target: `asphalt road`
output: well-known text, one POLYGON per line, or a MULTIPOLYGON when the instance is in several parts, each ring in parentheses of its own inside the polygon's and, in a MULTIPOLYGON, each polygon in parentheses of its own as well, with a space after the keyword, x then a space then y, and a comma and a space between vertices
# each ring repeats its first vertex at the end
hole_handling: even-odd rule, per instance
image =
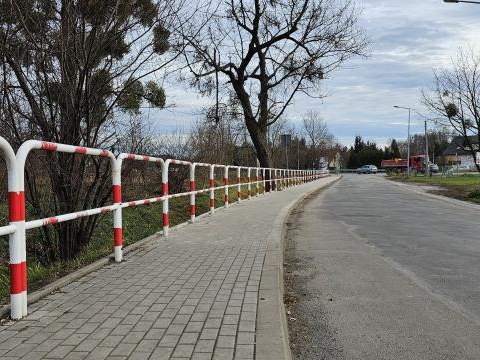
POLYGON ((292 215, 288 224, 285 255, 286 302, 292 351, 295 359, 416 359, 448 360, 459 359, 480 359, 480 210, 431 198, 396 185, 378 176, 368 175, 347 175, 334 186, 307 200, 304 205, 292 215))

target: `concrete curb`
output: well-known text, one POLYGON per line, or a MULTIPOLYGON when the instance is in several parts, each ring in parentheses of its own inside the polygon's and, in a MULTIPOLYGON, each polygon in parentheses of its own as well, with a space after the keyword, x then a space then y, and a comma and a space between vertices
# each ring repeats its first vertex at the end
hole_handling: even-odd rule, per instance
POLYGON ((260 284, 257 317, 256 354, 255 358, 258 360, 292 360, 289 344, 288 328, 283 298, 284 291, 283 274, 283 260, 284 256, 283 252, 286 221, 292 212, 309 196, 326 188, 342 178, 335 176, 328 181, 305 193, 284 207, 276 218, 272 226, 272 230, 267 240, 267 249, 260 284))
POLYGON ((421 194, 427 197, 449 203, 459 206, 466 207, 479 211, 480 211, 480 205, 461 200, 456 199, 441 195, 434 194, 427 192, 421 188, 422 184, 407 184, 384 178, 380 179, 376 178, 377 181, 388 181, 396 186, 404 188, 416 193, 421 194))

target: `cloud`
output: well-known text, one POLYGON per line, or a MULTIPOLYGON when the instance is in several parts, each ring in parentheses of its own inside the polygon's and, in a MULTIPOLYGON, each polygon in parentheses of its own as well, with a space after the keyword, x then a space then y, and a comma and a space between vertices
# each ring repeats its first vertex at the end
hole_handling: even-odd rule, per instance
MULTIPOLYGON (((286 115, 292 122, 298 124, 303 114, 310 110, 316 110, 320 112, 337 138, 348 146, 358 134, 369 140, 375 140, 382 144, 392 137, 405 138, 407 125, 407 111, 394 109, 393 105, 409 106, 422 110, 419 101, 421 89, 429 87, 432 81, 432 69, 447 66, 460 47, 479 47, 478 26, 480 19, 480 5, 447 4, 439 0, 403 0, 399 1, 383 0, 359 0, 358 4, 362 9, 361 22, 372 41, 369 58, 365 60, 356 60, 349 63, 335 73, 323 84, 325 91, 329 96, 322 100, 301 96, 297 97, 286 115)), ((177 104, 175 108, 155 114, 159 119, 157 129, 161 132, 169 131, 177 127, 187 127, 196 119, 201 108, 211 103, 211 99, 199 97, 192 89, 177 83, 166 84, 169 102, 177 104)), ((421 122, 413 114, 412 121, 412 133, 422 131, 421 122)))

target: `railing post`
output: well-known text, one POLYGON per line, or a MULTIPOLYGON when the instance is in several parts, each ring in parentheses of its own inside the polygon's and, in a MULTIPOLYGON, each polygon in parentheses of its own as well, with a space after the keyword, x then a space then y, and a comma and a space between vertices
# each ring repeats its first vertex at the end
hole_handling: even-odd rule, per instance
POLYGON ((248 192, 248 198, 250 201, 251 197, 251 167, 248 167, 247 172, 247 176, 248 186, 247 184, 248 192))
POLYGON ((27 314, 27 306, 26 257, 25 230, 25 200, 23 188, 21 185, 18 162, 11 146, 4 138, 0 137, 0 150, 3 154, 7 169, 8 187, 9 224, 15 226, 15 231, 9 234, 9 249, 10 271, 10 295, 11 309, 10 313, 13 320, 18 320, 27 314))
POLYGON ((256 168, 256 195, 254 196, 258 197, 259 195, 259 184, 260 180, 259 175, 259 168, 256 168))
POLYGON ((224 202, 225 208, 228 208, 229 206, 229 167, 227 166, 225 166, 224 171, 224 202))
MULTIPOLYGON (((21 276, 21 305, 22 317, 25 317, 28 313, 27 305, 28 301, 27 289, 28 289, 27 269, 26 258, 26 243, 25 212, 25 204, 24 181, 25 165, 27 157, 31 149, 35 147, 36 141, 29 140, 23 143, 18 150, 16 156, 16 162, 18 181, 13 191, 9 193, 9 203, 13 204, 14 208, 9 210, 14 212, 10 216, 10 222, 16 224, 16 232, 12 235, 18 238, 11 244, 17 251, 20 250, 20 254, 14 256, 16 262, 13 263, 17 269, 15 271, 20 272, 21 275, 16 274, 15 278, 19 281, 21 276)), ((20 284, 16 283, 16 291, 11 291, 12 294, 18 293, 20 284)))
POLYGON ((123 244, 123 236, 122 213, 122 209, 120 205, 122 202, 121 176, 122 160, 120 157, 111 161, 112 167, 112 189, 113 203, 119 207, 113 211, 114 227, 114 257, 116 262, 121 262, 123 258, 123 252, 122 248, 123 244))
POLYGON ((190 195, 190 223, 194 223, 196 215, 196 194, 194 193, 196 189, 195 176, 195 165, 194 163, 189 165, 189 172, 190 180, 189 184, 190 192, 192 192, 190 195))
POLYGON ((281 170, 278 170, 279 174, 279 186, 280 190, 283 190, 284 188, 284 173, 283 169, 279 169, 281 170))
POLYGON ((266 169, 264 168, 262 168, 262 173, 263 189, 263 195, 267 194, 266 193, 266 177, 265 179, 266 169))
POLYGON ((214 179, 214 166, 212 163, 209 167, 209 177, 210 197, 210 213, 212 214, 214 213, 215 205, 215 201, 214 186, 215 188, 214 179))
POLYGON ((163 229, 163 235, 168 238, 169 232, 169 201, 168 197, 169 193, 169 181, 168 172, 169 170, 170 158, 163 163, 162 168, 162 194, 163 198, 162 203, 162 207, 163 229))
POLYGON ((241 168, 239 165, 237 168, 237 202, 240 202, 241 200, 242 193, 241 190, 241 168))
POLYGON ((277 191, 278 191, 278 183, 277 174, 277 170, 275 167, 274 172, 274 190, 277 191))
POLYGON ((270 168, 268 168, 269 174, 269 193, 273 192, 272 191, 273 184, 272 173, 272 169, 270 168))

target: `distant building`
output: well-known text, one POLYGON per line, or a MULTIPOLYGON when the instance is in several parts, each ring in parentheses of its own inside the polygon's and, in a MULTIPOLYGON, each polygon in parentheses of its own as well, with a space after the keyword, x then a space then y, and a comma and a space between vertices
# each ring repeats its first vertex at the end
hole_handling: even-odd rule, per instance
MULTIPOLYGON (((461 136, 455 136, 452 140, 443 153, 445 165, 465 165, 471 168, 475 168, 475 160, 471 153, 469 149, 465 138, 461 136)), ((473 148, 476 152, 480 151, 479 148, 479 142, 477 136, 469 136, 468 139, 473 148)))

